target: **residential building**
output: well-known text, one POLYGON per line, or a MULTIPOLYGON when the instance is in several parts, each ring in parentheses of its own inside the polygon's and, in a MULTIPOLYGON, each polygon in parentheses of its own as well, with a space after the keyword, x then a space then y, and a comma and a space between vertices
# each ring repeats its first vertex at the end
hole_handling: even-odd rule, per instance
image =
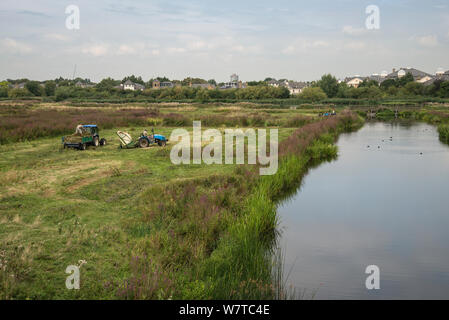
POLYGON ((26 84, 24 81, 23 83, 19 83, 14 85, 13 88, 18 89, 23 89, 25 88, 25 84, 26 84))
POLYGON ((349 77, 344 80, 344 81, 347 85, 351 87, 358 88, 362 82, 364 82, 367 78, 368 77, 355 76, 353 77, 349 77))
POLYGON ((166 82, 161 82, 160 85, 161 88, 170 88, 174 87, 174 84, 173 83, 169 81, 164 81, 166 82))
POLYGON ((95 87, 95 84, 91 83, 87 84, 88 83, 84 83, 80 81, 77 81, 75 85, 76 87, 83 88, 90 88, 95 87))
POLYGON ((449 81, 449 70, 447 71, 442 73, 440 72, 437 73, 436 76, 429 80, 423 83, 425 86, 430 85, 436 82, 437 81, 449 81))
POLYGON ((296 95, 301 93, 308 85, 308 84, 304 82, 286 81, 285 84, 285 86, 289 91, 291 95, 296 95))
POLYGON ((438 76, 440 76, 444 75, 445 72, 444 69, 440 68, 437 69, 439 70, 437 70, 435 75, 438 76))
POLYGON ((230 77, 230 82, 225 83, 224 85, 219 88, 222 89, 231 89, 246 88, 247 86, 247 84, 246 83, 242 83, 242 81, 239 81, 239 76, 236 74, 232 74, 230 77))
POLYGON ((288 81, 288 80, 281 81, 272 80, 268 82, 268 85, 274 87, 278 88, 279 87, 286 87, 289 91, 291 95, 295 95, 300 93, 309 85, 305 82, 288 81))
POLYGON ((145 86, 137 83, 133 83, 132 81, 128 80, 123 84, 120 86, 124 89, 122 90, 129 90, 134 91, 138 90, 143 91, 145 88, 145 86))
POLYGON ((408 67, 409 68, 400 68, 397 72, 395 68, 386 78, 389 79, 398 79, 403 77, 407 74, 410 73, 413 77, 416 82, 424 83, 425 82, 431 80, 433 76, 425 72, 418 70, 417 69, 408 67))
POLYGON ((155 89, 160 89, 161 85, 160 81, 158 80, 153 80, 152 84, 152 88, 155 89))

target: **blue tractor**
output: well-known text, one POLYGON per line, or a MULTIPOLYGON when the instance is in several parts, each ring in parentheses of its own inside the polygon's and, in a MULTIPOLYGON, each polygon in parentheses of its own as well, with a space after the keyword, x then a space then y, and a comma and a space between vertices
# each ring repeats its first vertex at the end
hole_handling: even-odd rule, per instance
POLYGON ((157 144, 160 146, 165 146, 168 140, 165 136, 159 134, 155 134, 153 128, 151 136, 147 134, 146 130, 143 132, 137 141, 134 141, 129 133, 120 131, 117 131, 117 134, 121 143, 119 148, 137 148, 135 147, 146 148, 150 146, 150 145, 157 144))

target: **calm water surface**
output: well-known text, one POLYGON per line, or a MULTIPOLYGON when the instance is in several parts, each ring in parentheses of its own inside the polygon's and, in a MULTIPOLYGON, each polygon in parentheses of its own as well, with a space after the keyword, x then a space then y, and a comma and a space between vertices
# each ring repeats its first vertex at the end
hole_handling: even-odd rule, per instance
POLYGON ((338 141, 339 155, 337 160, 310 170, 296 194, 279 205, 278 210, 281 222, 280 228, 282 233, 279 242, 285 256, 284 270, 288 282, 309 297, 314 294, 314 299, 449 299, 449 147, 439 142, 436 127, 419 123, 411 125, 375 122, 366 124, 359 132, 342 135, 338 141), (380 290, 367 290, 365 286, 365 268, 369 265, 377 265, 380 269, 380 290))

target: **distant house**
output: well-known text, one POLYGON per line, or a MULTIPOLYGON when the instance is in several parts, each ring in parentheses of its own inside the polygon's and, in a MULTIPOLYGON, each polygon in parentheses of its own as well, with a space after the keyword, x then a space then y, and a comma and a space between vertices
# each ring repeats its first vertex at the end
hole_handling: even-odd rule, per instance
POLYGON ((155 89, 160 89, 161 85, 160 81, 158 80, 153 80, 152 84, 152 88, 155 89))
POLYGON ((170 88, 174 87, 174 84, 172 82, 168 81, 164 82, 161 82, 160 85, 161 88, 170 88))
POLYGON ((413 77, 416 82, 423 83, 428 81, 432 79, 433 77, 432 75, 414 68, 400 68, 399 70, 393 69, 393 72, 389 74, 386 78, 389 79, 399 79, 403 77, 407 74, 410 73, 413 77))
POLYGON ((91 84, 87 84, 80 81, 79 81, 77 82, 76 82, 75 86, 81 88, 91 88, 95 86, 95 84, 89 83, 91 84))
POLYGON ((129 90, 134 91, 138 90, 143 91, 145 88, 145 86, 140 84, 134 83, 132 81, 128 80, 122 85, 123 90, 129 90))
POLYGON ((153 80, 152 84, 152 88, 155 89, 159 89, 170 88, 174 87, 174 84, 172 82, 168 81, 160 82, 162 81, 157 80, 153 80))
POLYGON ((358 88, 362 82, 363 83, 367 78, 368 77, 353 76, 355 77, 347 77, 344 81, 347 85, 351 87, 358 88))
POLYGON ((438 72, 435 77, 431 77, 433 78, 425 82, 422 83, 425 85, 430 85, 436 82, 437 81, 449 81, 449 70, 445 72, 438 72))
POLYGON ((369 80, 374 81, 375 81, 380 84, 385 80, 386 80, 386 78, 388 74, 385 72, 379 75, 380 74, 374 74, 368 77, 369 80))
POLYGON ((308 85, 307 83, 303 82, 296 82, 292 81, 292 82, 287 81, 286 83, 286 87, 289 91, 291 95, 296 95, 301 93, 308 85))
POLYGON ((276 88, 280 87, 284 87, 288 89, 291 95, 301 94, 300 93, 309 85, 305 82, 301 82, 291 81, 286 80, 282 81, 270 80, 268 83, 269 86, 276 87, 276 88))
POLYGON ((230 77, 230 82, 225 83, 224 85, 219 88, 222 89, 239 89, 246 88, 247 86, 246 81, 244 84, 240 79, 239 81, 239 76, 236 74, 232 74, 230 77))
POLYGON ((24 81, 23 83, 20 83, 13 85, 14 90, 15 89, 23 89, 25 88, 25 84, 26 84, 24 81))

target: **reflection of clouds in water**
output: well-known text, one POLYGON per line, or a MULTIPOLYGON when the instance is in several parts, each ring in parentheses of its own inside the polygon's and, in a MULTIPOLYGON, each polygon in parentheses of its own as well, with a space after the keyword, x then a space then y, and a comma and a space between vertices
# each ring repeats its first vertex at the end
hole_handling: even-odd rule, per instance
POLYGON ((319 288, 316 298, 382 299, 395 298, 449 298, 449 237, 447 233, 449 216, 446 212, 449 205, 449 197, 445 196, 449 181, 449 148, 439 142, 435 128, 425 124, 406 127, 375 122, 366 126, 357 133, 342 135, 339 140, 340 156, 336 162, 328 163, 310 171, 305 179, 301 191, 288 201, 279 206, 281 227, 285 227, 279 243, 284 247, 286 273, 292 268, 288 282, 298 287, 313 290, 319 288), (377 292, 365 290, 365 267, 371 264, 379 265, 381 272, 381 290, 377 292), (375 146, 376 150, 365 150, 367 144, 375 146), (393 136, 393 141, 380 141, 393 136))

